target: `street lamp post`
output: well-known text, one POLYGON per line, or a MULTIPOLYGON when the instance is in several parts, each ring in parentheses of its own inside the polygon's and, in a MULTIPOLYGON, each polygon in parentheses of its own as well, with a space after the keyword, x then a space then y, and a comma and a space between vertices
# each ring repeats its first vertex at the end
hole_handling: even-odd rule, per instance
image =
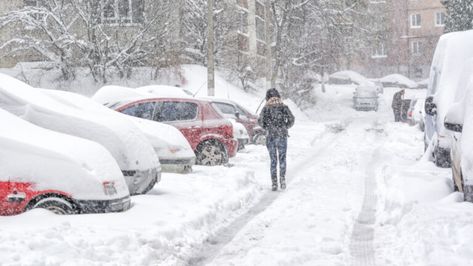
POLYGON ((208 0, 208 36, 207 45, 208 43, 207 51, 208 61, 207 59, 208 77, 207 85, 208 91, 208 96, 215 96, 215 69, 214 46, 214 0, 208 0))

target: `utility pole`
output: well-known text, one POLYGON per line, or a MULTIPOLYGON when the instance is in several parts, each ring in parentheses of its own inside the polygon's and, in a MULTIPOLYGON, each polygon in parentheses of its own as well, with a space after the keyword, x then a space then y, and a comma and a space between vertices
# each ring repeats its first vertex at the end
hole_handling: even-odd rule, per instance
POLYGON ((266 83, 267 89, 269 89, 275 87, 274 81, 272 78, 272 71, 273 73, 272 64, 272 40, 271 23, 272 23, 271 19, 271 15, 270 0, 266 0, 265 3, 265 30, 266 52, 266 83))
POLYGON ((208 58, 207 62, 208 74, 208 80, 207 84, 208 90, 208 96, 215 96, 215 70, 214 47, 214 0, 208 0, 208 38, 207 42, 208 46, 207 48, 208 58))

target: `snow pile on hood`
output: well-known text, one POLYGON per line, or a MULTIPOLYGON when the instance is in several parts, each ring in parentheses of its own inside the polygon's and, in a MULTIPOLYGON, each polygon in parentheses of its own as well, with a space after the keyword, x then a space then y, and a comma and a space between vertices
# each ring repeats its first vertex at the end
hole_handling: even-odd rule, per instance
POLYGON ((347 70, 348 71, 342 71, 336 72, 330 75, 329 78, 329 83, 340 84, 349 84, 366 85, 375 86, 375 84, 371 81, 367 79, 367 78, 356 72, 347 70))
POLYGON ((384 87, 397 87, 408 88, 413 89, 418 87, 419 85, 414 81, 413 81, 406 77, 400 74, 392 74, 384 77, 380 79, 384 87))
POLYGON ((52 98, 39 89, 35 89, 22 82, 3 74, 0 74, 0 107, 22 118, 39 126, 60 132, 84 138, 100 143, 112 154, 122 170, 137 170, 142 171, 159 168, 159 161, 157 156, 149 142, 139 129, 134 126, 131 122, 125 119, 117 119, 117 117, 109 114, 107 108, 99 112, 87 112, 80 105, 87 101, 87 98, 83 97, 85 100, 78 102, 81 98, 76 96, 74 100, 69 101, 57 98, 52 98))
POLYGON ((25 121, 10 113, 0 109, 0 119, 4 125, 0 131, 0 181, 8 181, 29 182, 35 184, 35 190, 56 190, 68 193, 75 199, 82 200, 95 200, 110 199, 111 197, 104 194, 102 182, 107 181, 113 181, 118 193, 112 198, 128 196, 128 189, 122 174, 115 160, 104 147, 94 142, 41 128, 25 121))

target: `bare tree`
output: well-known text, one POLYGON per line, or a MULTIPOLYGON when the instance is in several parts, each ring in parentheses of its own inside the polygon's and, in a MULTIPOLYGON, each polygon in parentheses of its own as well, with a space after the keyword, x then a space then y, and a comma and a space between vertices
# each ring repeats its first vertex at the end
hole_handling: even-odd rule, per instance
POLYGON ((36 52, 41 58, 55 63, 61 70, 65 79, 70 79, 74 77, 73 67, 86 65, 97 82, 106 82, 108 76, 114 73, 118 73, 120 77, 127 77, 131 72, 131 68, 135 66, 157 64, 166 58, 166 50, 173 46, 168 40, 172 31, 170 25, 172 2, 167 0, 158 0, 146 7, 156 10, 152 18, 147 18, 144 11, 144 0, 132 0, 130 5, 124 5, 122 0, 29 0, 30 4, 19 10, 12 11, 0 18, 0 27, 11 26, 21 28, 18 32, 18 36, 2 46, 1 49, 9 49, 11 53, 28 50, 36 52))

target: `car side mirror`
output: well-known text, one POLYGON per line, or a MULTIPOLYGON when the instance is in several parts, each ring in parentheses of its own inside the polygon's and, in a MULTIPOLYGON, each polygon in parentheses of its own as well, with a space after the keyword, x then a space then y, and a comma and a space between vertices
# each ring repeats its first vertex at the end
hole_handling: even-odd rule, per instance
POLYGON ((240 114, 237 110, 237 112, 235 112, 235 117, 238 119, 240 119, 240 114))
POLYGON ((460 124, 448 123, 450 122, 445 121, 444 124, 445 128, 448 130, 455 132, 461 133, 463 129, 463 126, 460 124))
POLYGON ((425 112, 427 115, 434 116, 437 114, 437 107, 435 103, 433 102, 434 100, 433 96, 429 96, 431 97, 426 98, 425 105, 425 112))
POLYGON ((458 103, 454 103, 449 109, 445 117, 444 125, 446 129, 454 132, 458 132, 461 133, 463 128, 463 115, 461 105, 458 103))

